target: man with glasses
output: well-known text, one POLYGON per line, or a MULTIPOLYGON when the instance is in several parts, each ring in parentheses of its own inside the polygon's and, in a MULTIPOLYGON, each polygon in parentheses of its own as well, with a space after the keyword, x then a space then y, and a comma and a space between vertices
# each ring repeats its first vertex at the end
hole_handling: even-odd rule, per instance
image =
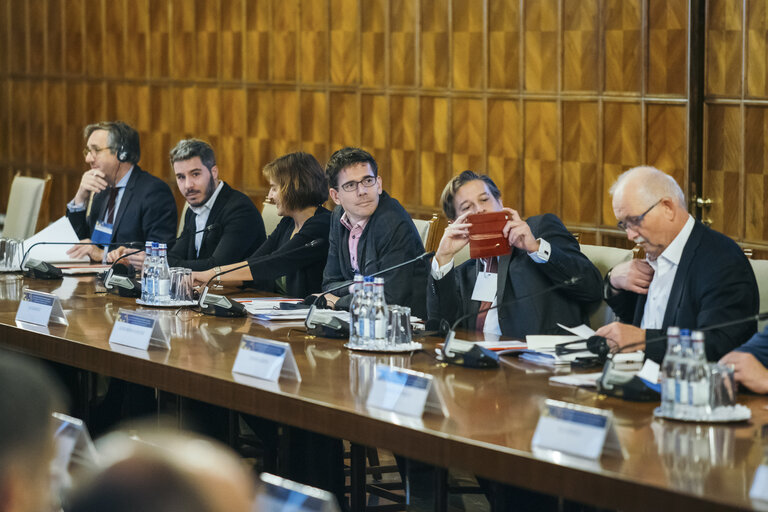
POLYGON ((140 155, 139 134, 124 122, 116 121, 88 125, 83 132, 87 141, 83 154, 90 169, 83 174, 79 188, 74 198, 67 206, 67 216, 81 242, 95 242, 98 246, 75 246, 67 252, 73 258, 89 257, 92 261, 105 262, 107 253, 121 244, 134 241, 147 241, 172 242, 176 231, 177 216, 175 202, 171 190, 165 182, 138 167, 140 155), (91 193, 93 197, 90 213, 86 212, 91 193))
MULTIPOLYGON (((335 152, 326 165, 326 171, 329 181, 331 198, 338 205, 331 218, 328 258, 323 277, 323 290, 329 290, 354 277, 355 273, 368 275, 423 254, 424 248, 418 233, 409 215, 396 199, 389 196, 383 189, 376 162, 370 154, 359 148, 346 147, 335 152)), ((386 299, 388 303, 410 307, 414 315, 424 318, 426 313, 426 303, 425 294, 428 263, 421 260, 384 275, 386 299)), ((351 299, 349 289, 326 295, 329 304, 339 309, 348 309, 351 299)))
MULTIPOLYGON (((645 350, 646 356, 660 363, 666 350, 666 341, 663 336, 669 326, 699 329, 758 313, 759 299, 756 281, 749 262, 737 244, 726 236, 710 229, 694 219, 687 211, 684 194, 673 178, 653 167, 643 166, 631 169, 622 174, 610 190, 614 212, 619 221, 618 227, 626 232, 627 237, 645 250, 646 258, 619 264, 608 272, 604 281, 604 298, 621 320, 604 326, 597 330, 614 350, 645 350)), ((708 360, 715 361, 746 341, 756 331, 756 322, 752 321, 706 331, 705 346, 708 360)))

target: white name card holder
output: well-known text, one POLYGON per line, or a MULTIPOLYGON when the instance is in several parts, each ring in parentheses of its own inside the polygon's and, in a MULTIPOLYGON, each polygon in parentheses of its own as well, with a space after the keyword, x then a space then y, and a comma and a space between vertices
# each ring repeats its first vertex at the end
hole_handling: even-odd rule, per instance
POLYGON ((547 399, 543 407, 542 413, 532 440, 532 445, 534 449, 550 450, 588 459, 597 460, 604 453, 611 453, 623 456, 621 445, 613 424, 612 412, 600 409, 547 399))
POLYGON ((290 344, 247 335, 243 335, 241 340, 240 347, 233 366, 232 372, 269 381, 276 382, 282 377, 300 382, 301 378, 299 370, 291 348, 290 344))
POLYGON ((753 500, 757 500, 763 502, 768 502, 768 456, 766 456, 756 470, 751 488, 748 496, 753 500))
POLYGON ((122 345, 141 350, 146 350, 151 346, 170 350, 170 336, 162 329, 157 315, 152 312, 127 310, 120 308, 109 339, 110 344, 122 345))
POLYGON ((52 323, 69 325, 61 305, 59 297, 53 294, 26 289, 23 291, 15 319, 17 321, 29 323, 37 325, 46 326, 52 323))
POLYGON ((366 407, 390 411, 408 416, 420 417, 427 411, 447 417, 448 412, 441 395, 431 375, 406 369, 378 364, 376 368, 375 376, 366 403, 366 407))

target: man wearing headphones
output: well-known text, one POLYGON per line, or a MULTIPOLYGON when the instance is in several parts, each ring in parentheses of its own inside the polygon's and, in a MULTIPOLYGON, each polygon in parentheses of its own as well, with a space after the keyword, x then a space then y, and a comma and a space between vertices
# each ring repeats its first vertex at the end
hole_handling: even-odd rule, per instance
POLYGON ((89 257, 93 261, 103 262, 108 251, 124 243, 149 240, 163 242, 173 241, 176 229, 177 217, 175 201, 169 186, 160 179, 141 169, 137 164, 140 157, 139 134, 132 128, 119 120, 88 125, 83 132, 87 142, 83 152, 90 169, 84 173, 78 190, 74 198, 67 206, 67 216, 81 242, 92 242, 99 245, 74 246, 66 253, 73 258, 89 257), (90 194, 94 194, 89 214, 85 214, 90 194))

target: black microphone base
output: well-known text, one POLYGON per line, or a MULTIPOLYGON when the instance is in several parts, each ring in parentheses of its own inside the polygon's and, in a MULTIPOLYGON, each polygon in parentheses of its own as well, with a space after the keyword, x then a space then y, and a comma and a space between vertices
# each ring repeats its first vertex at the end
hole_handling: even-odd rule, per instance
POLYGON ((27 277, 38 279, 53 280, 58 280, 63 279, 63 272, 58 268, 45 262, 42 262, 42 266, 38 268, 33 268, 27 267, 23 274, 27 277))
POLYGON ((207 304, 201 308, 201 312, 204 314, 213 316, 234 318, 247 316, 247 312, 245 308, 242 304, 233 301, 230 307, 223 307, 212 304, 207 304))
POLYGON ((108 293, 122 297, 133 298, 141 298, 141 289, 137 288, 128 289, 117 286, 113 286, 113 287, 107 290, 108 293))
POLYGON ((307 328, 307 334, 319 337, 338 339, 348 339, 350 334, 349 325, 342 321, 339 325, 332 325, 317 323, 311 328, 307 328))
POLYGON ((454 353, 454 357, 447 357, 443 352, 443 361, 448 363, 470 368, 484 369, 495 368, 499 368, 499 356, 495 352, 476 345, 474 345, 469 351, 462 353, 454 353))

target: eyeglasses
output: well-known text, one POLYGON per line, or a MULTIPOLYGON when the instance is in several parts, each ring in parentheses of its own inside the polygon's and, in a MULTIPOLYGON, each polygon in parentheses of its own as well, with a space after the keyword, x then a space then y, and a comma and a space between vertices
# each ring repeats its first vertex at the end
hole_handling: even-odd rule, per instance
POLYGON ((661 198, 640 215, 636 216, 629 216, 622 220, 617 223, 618 228, 624 231, 631 228, 635 228, 639 226, 642 222, 647 214, 657 205, 661 202, 661 198))
POLYGON ((376 184, 377 180, 375 176, 365 176, 362 180, 356 181, 349 181, 345 183, 340 186, 341 189, 347 192, 355 192, 360 184, 365 188, 370 188, 376 184))
POLYGON ((98 148, 99 147, 89 148, 87 147, 83 149, 83 156, 87 158, 89 154, 91 154, 95 155, 100 152, 111 148, 107 146, 108 147, 98 148))

